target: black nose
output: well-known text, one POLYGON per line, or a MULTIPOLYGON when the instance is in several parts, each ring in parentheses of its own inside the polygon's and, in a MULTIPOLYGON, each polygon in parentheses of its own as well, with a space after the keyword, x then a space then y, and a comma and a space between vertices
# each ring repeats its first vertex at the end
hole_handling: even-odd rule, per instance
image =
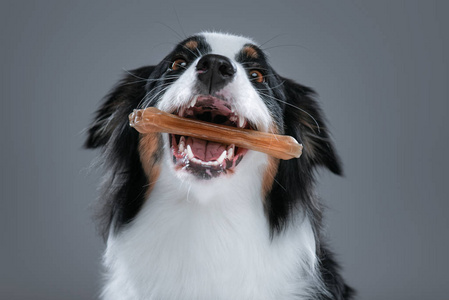
POLYGON ((208 93, 212 93, 212 92, 220 89, 232 80, 236 72, 236 70, 232 63, 227 57, 213 54, 209 54, 202 57, 198 62, 196 68, 198 76, 199 82, 204 85, 204 88, 206 88, 208 93))

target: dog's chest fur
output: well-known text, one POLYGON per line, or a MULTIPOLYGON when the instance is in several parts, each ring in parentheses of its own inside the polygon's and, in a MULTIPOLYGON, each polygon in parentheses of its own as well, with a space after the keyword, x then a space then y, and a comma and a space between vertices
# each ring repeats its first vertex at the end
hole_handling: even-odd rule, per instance
MULTIPOLYGON (((244 182, 239 174, 235 174, 235 180, 228 186, 212 186, 200 191, 189 189, 189 185, 166 184, 175 180, 169 170, 163 167, 159 180, 139 215, 129 226, 115 236, 110 236, 105 257, 106 263, 110 269, 108 284, 104 291, 104 299, 143 299, 305 299, 311 286, 315 285, 313 273, 315 261, 315 241, 308 219, 299 220, 282 234, 271 239, 260 193, 260 179, 256 176, 248 177, 244 182), (215 193, 212 199, 209 193, 220 188, 224 193, 215 193)), ((255 156, 264 156, 256 153, 255 156)))

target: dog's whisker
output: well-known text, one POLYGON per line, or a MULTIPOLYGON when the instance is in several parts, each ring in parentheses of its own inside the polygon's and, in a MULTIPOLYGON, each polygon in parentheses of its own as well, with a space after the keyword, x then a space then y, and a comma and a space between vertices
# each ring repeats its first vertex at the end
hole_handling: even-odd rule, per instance
POLYGON ((164 23, 159 21, 156 21, 155 24, 159 24, 167 28, 177 35, 182 41, 184 38, 183 36, 179 34, 176 30, 164 23))
POLYGON ((180 75, 167 75, 169 76, 165 76, 162 78, 148 79, 145 81, 150 82, 156 82, 163 81, 169 79, 176 79, 180 77, 180 75))
POLYGON ((173 9, 177 19, 178 24, 184 36, 184 39, 188 38, 187 37, 186 33, 185 33, 181 24, 180 19, 175 6, 173 4, 173 9))
POLYGON ((310 52, 311 50, 304 46, 299 45, 295 44, 285 44, 283 45, 278 45, 265 48, 261 48, 261 50, 266 51, 272 49, 284 47, 296 47, 306 50, 310 52))
POLYGON ((157 99, 162 97, 162 96, 169 87, 170 89, 170 85, 166 85, 168 86, 165 86, 159 91, 150 98, 147 98, 145 101, 147 104, 146 108, 147 107, 157 99))
POLYGON ((200 57, 204 55, 203 54, 200 50, 199 48, 196 48, 197 53, 198 51, 198 56, 196 57, 200 57))
POLYGON ((161 183, 169 181, 167 180, 169 179, 165 179, 157 178, 159 179, 146 183, 148 184, 143 185, 143 188, 149 187, 158 183, 161 183))
MULTIPOLYGON (((276 85, 272 87, 267 86, 267 88, 259 88, 256 90, 261 91, 271 91, 281 86, 286 82, 284 81, 282 81, 282 82, 277 85, 276 85)), ((276 75, 271 75, 274 76, 276 75)))
POLYGON ((167 83, 158 87, 163 87, 162 89, 155 94, 148 98, 148 95, 150 95, 150 92, 145 95, 145 96, 141 101, 138 107, 140 107, 140 105, 141 105, 145 106, 142 108, 146 108, 150 106, 152 102, 167 90, 171 85, 167 83))
POLYGON ((170 86, 170 83, 166 83, 164 84, 163 84, 159 86, 154 87, 146 93, 144 97, 140 100, 136 107, 141 107, 142 104, 147 101, 148 98, 147 97, 157 88, 166 86, 170 86))
POLYGON ((255 66, 253 63, 249 62, 242 62, 244 63, 240 63, 244 66, 245 70, 250 70, 255 69, 263 71, 269 71, 269 69, 261 67, 262 66, 255 66))
POLYGON ((147 82, 147 83, 163 81, 172 79, 176 79, 179 78, 179 75, 175 75, 177 76, 165 76, 164 78, 150 79, 144 79, 140 80, 132 81, 125 83, 121 84, 124 86, 130 85, 143 82, 147 82))
MULTIPOLYGON (((187 50, 197 58, 198 58, 200 57, 189 48, 184 45, 182 47, 187 50)), ((198 49, 197 47, 196 49, 198 49)))
POLYGON ((167 82, 160 84, 156 86, 155 86, 148 91, 147 94, 151 93, 157 89, 163 87, 169 86, 173 83, 170 81, 168 82, 167 82))
MULTIPOLYGON (((264 95, 262 96, 268 97, 274 100, 299 110, 303 112, 309 116, 314 122, 316 125, 319 134, 321 132, 320 130, 320 126, 316 119, 309 113, 303 109, 297 106, 282 100, 270 95, 261 92, 259 94, 264 95)), ((312 127, 311 129, 313 129, 312 127)))
POLYGON ((138 79, 146 80, 146 78, 144 78, 140 77, 126 69, 122 69, 123 71, 132 76, 138 79))
POLYGON ((274 36, 261 44, 258 45, 259 48, 262 49, 262 45, 263 46, 267 44, 277 38, 286 34, 278 34, 274 36))
POLYGON ((274 181, 286 192, 288 192, 288 190, 278 181, 274 175, 271 176, 274 181))

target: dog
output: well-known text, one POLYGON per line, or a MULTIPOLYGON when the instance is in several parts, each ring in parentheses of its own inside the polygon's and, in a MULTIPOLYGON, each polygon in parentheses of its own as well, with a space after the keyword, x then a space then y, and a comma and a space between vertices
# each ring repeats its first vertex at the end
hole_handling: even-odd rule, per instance
POLYGON ((154 299, 352 299, 354 292, 343 280, 338 266, 322 235, 322 206, 314 191, 314 174, 317 167, 324 167, 339 175, 342 169, 322 113, 312 89, 281 76, 271 67, 263 50, 251 38, 215 32, 204 32, 187 38, 181 42, 157 65, 147 66, 128 72, 104 100, 88 130, 86 148, 102 148, 100 162, 106 170, 102 187, 100 224, 107 243, 104 259, 106 281, 100 298, 107 300, 154 299), (128 125, 128 116, 133 109, 154 107, 182 117, 230 126, 292 136, 304 146, 302 157, 296 159, 280 160, 260 152, 191 137, 164 133, 140 134, 128 125))

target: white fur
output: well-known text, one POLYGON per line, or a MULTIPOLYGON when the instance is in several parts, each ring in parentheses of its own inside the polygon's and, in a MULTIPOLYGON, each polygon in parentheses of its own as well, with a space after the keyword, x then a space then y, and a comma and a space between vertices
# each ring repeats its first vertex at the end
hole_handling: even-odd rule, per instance
POLYGON ((105 259, 105 263, 109 270, 109 278, 102 298, 110 300, 149 299, 305 299, 308 294, 310 286, 315 286, 314 277, 315 259, 315 241, 310 223, 307 218, 294 220, 284 233, 270 240, 268 223, 264 213, 261 195, 261 173, 263 166, 263 154, 253 152, 241 162, 240 171, 226 180, 214 179, 209 183, 191 182, 183 182, 169 169, 171 161, 165 159, 160 178, 146 203, 136 219, 117 235, 109 237, 105 259))
MULTIPOLYGON (((249 151, 235 170, 235 174, 205 181, 196 179, 186 172, 174 171, 167 134, 164 134, 164 156, 160 175, 149 197, 135 219, 116 234, 111 233, 108 240, 104 262, 107 269, 107 281, 102 296, 104 300, 217 299, 308 299, 313 287, 320 286, 315 271, 317 263, 313 230, 307 217, 299 212, 297 217, 292 220, 282 234, 270 238, 269 225, 263 208, 262 179, 268 160, 265 154, 249 151)), ((240 65, 235 80, 223 90, 240 113, 266 130, 273 121, 267 109, 252 87, 240 65)), ((190 66, 165 94, 158 104, 159 108, 169 111, 187 103, 193 94, 194 67, 190 66)), ((244 44, 251 41, 244 38, 207 32, 206 37, 215 53, 228 56, 232 59, 244 44), (222 38, 226 47, 220 50, 222 38)))
POLYGON ((204 32, 200 35, 204 36, 207 42, 211 48, 211 53, 225 56, 231 59, 234 59, 236 54, 242 49, 245 44, 251 44, 255 45, 256 43, 251 39, 246 37, 223 33, 213 32, 204 32))

